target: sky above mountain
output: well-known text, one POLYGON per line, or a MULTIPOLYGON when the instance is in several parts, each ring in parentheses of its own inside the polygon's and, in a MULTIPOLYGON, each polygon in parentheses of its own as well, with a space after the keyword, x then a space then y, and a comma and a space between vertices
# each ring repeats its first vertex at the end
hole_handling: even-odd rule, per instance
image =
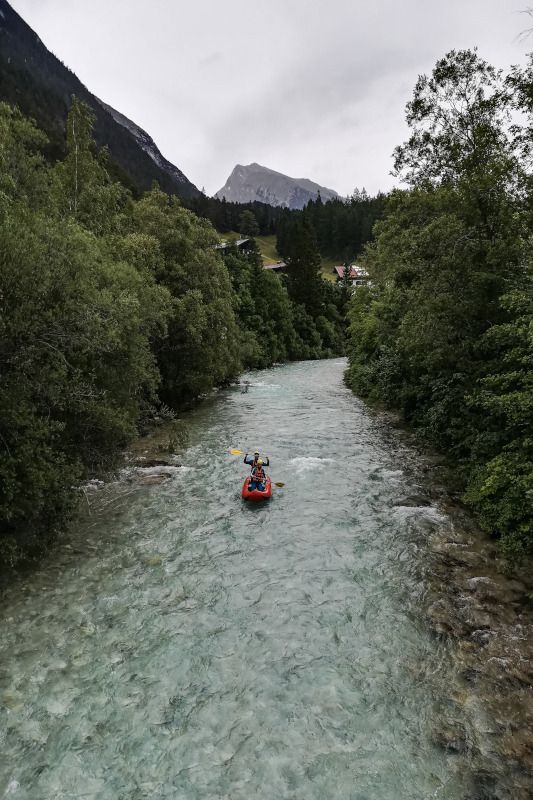
POLYGON ((283 173, 312 179, 345 195, 362 186, 371 192, 388 189, 397 182, 390 176, 393 148, 408 136, 403 112, 419 73, 429 72, 437 59, 451 49, 478 47, 480 55, 499 68, 525 62, 527 52, 533 50, 533 37, 519 37, 533 22, 523 11, 529 6, 526 0, 293 0, 271 0, 255 3, 245 0, 198 0, 192 3, 170 0, 10 0, 11 4, 53 52, 98 96, 149 132, 164 155, 210 195, 221 187, 236 163, 258 162, 283 173))

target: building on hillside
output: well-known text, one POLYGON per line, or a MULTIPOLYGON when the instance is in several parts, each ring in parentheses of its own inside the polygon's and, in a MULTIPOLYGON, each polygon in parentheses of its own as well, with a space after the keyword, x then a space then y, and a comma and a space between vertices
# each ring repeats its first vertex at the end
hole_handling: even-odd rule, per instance
POLYGON ((268 264, 264 264, 264 269, 272 271, 277 273, 281 273, 285 271, 287 266, 284 261, 280 261, 268 264))
MULTIPOLYGON (((350 267, 350 272, 349 279, 352 286, 356 287, 370 284, 368 272, 365 269, 353 263, 350 267)), ((345 266, 334 266, 332 272, 336 275, 338 283, 343 282, 345 275, 345 266)))
POLYGON ((219 244, 215 245, 215 249, 224 250, 234 245, 239 251, 244 253, 248 252, 249 248, 250 238, 242 238, 234 241, 230 241, 224 240, 219 244))

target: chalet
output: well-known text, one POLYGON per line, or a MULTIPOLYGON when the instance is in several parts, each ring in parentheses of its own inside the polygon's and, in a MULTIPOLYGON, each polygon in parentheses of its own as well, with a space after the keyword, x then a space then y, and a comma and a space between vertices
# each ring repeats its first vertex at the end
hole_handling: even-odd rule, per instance
POLYGON ((242 238, 234 241, 230 241, 224 240, 219 244, 215 245, 215 249, 224 250, 232 246, 236 247, 240 252, 247 252, 249 249, 248 243, 251 241, 250 238, 242 238))
MULTIPOLYGON (((370 284, 368 272, 364 269, 353 263, 349 268, 350 270, 349 279, 353 287, 366 285, 370 284)), ((333 273, 336 275, 338 284, 345 279, 345 265, 333 267, 333 273)))
POLYGON ((272 271, 276 273, 281 273, 285 271, 287 266, 284 261, 280 261, 268 264, 264 264, 264 269, 272 271))

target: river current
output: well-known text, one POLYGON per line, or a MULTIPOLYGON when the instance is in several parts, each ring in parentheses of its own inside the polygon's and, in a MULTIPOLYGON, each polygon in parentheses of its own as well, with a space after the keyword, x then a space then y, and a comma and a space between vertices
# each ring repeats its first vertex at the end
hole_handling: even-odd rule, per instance
POLYGON ((426 800, 471 798, 468 763, 458 754, 435 743, 444 688, 457 681, 445 642, 432 635, 419 612, 426 591, 420 565, 429 532, 448 523, 445 513, 433 506, 403 502, 417 491, 408 463, 418 457, 342 385, 343 359, 283 366, 248 374, 249 391, 236 386, 216 394, 186 416, 191 442, 165 483, 144 486, 122 480, 100 492, 91 509, 38 568, 17 578, 4 592, 0 616, 0 795, 20 800, 163 800, 426 800), (261 451, 271 458, 271 479, 285 483, 266 504, 244 504, 239 493, 246 470, 241 458, 229 455, 229 447, 261 451))

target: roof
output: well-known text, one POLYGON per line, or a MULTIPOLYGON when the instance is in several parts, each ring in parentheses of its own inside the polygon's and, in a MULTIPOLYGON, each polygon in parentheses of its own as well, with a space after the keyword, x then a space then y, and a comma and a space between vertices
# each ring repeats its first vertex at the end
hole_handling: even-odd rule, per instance
MULTIPOLYGON (((350 279, 367 278, 369 273, 364 269, 356 265, 350 265, 350 279)), ((345 275, 345 266, 344 265, 340 266, 335 266, 333 269, 337 275, 339 279, 343 279, 345 275)))
POLYGON ((249 238, 243 238, 232 242, 224 241, 216 246, 215 244, 215 249, 225 249, 231 246, 235 246, 239 248, 250 240, 249 238))
POLYGON ((273 270, 273 271, 277 270, 281 270, 285 268, 287 266, 285 261, 279 261, 274 263, 268 264, 264 264, 264 269, 273 270))

